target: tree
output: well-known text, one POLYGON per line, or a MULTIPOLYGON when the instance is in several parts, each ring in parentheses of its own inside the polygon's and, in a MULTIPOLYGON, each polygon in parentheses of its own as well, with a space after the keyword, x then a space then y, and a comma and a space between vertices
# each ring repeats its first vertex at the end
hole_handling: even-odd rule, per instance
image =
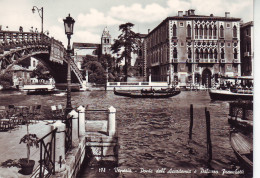
POLYGON ((12 73, 8 72, 6 73, 4 73, 0 74, 0 85, 4 86, 3 87, 3 88, 7 89, 5 88, 10 88, 13 84, 12 73))
POLYGON ((31 75, 31 77, 37 77, 38 79, 42 79, 47 80, 51 78, 50 72, 49 72, 48 68, 41 63, 37 63, 39 64, 37 65, 35 71, 34 69, 31 75))
POLYGON ((89 82, 100 84, 104 84, 106 81, 105 71, 100 62, 96 61, 91 61, 87 62, 84 66, 85 73, 87 69, 88 70, 89 82))
POLYGON ((138 35, 130 29, 135 25, 129 22, 128 23, 122 24, 119 27, 119 29, 122 33, 119 35, 117 40, 114 40, 114 44, 111 47, 112 52, 114 53, 118 53, 121 51, 122 51, 121 56, 120 55, 117 62, 121 62, 124 58, 125 60, 125 79, 127 82, 128 70, 128 69, 131 63, 131 54, 132 52, 136 53, 137 51, 138 46, 138 42, 140 39, 138 35))

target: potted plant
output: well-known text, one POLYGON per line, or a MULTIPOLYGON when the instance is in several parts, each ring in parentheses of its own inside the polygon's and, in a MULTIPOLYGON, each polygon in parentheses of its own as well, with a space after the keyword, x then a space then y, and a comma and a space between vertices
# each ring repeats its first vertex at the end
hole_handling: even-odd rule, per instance
POLYGON ((27 134, 22 137, 20 141, 20 145, 21 143, 25 143, 27 148, 27 158, 24 158, 20 159, 21 169, 19 172, 24 175, 30 175, 32 173, 34 165, 35 165, 35 161, 34 160, 30 160, 30 151, 31 147, 36 146, 37 149, 39 147, 38 140, 39 140, 36 134, 31 134, 29 133, 28 122, 27 123, 27 134))

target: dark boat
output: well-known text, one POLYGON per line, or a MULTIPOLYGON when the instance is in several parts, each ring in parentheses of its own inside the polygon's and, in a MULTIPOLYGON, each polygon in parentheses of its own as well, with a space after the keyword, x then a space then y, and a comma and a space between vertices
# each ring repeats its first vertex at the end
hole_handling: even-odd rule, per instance
POLYGON ((214 100, 239 100, 237 99, 246 100, 253 100, 253 93, 249 91, 247 92, 233 92, 229 90, 214 89, 210 89, 212 90, 209 90, 209 94, 211 99, 214 100))
POLYGON ((231 131, 230 136, 230 143, 233 150, 242 167, 247 171, 253 172, 253 146, 252 139, 248 138, 244 135, 238 132, 231 131))
POLYGON ((27 95, 41 95, 56 94, 60 92, 56 90, 48 90, 48 88, 36 88, 38 89, 30 90, 27 91, 27 95))
POLYGON ((114 94, 120 96, 122 96, 134 98, 167 98, 172 97, 179 94, 181 92, 179 91, 175 91, 168 93, 133 93, 125 92, 121 92, 114 90, 114 94))

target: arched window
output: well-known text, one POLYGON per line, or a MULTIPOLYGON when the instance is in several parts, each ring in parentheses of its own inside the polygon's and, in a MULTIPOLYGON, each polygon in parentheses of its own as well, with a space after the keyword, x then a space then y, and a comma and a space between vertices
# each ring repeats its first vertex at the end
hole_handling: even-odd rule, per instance
POLYGON ((224 59, 225 55, 224 53, 224 49, 221 49, 221 59, 224 59))
POLYGON ((199 31, 199 38, 202 39, 203 37, 203 28, 201 24, 199 31))
POLYGON ((210 49, 209 54, 209 58, 212 59, 213 59, 213 53, 212 49, 210 49))
POLYGON ((198 39, 198 27, 196 23, 195 28, 195 39, 198 39))
POLYGON ((234 49, 234 59, 237 59, 238 55, 237 54, 237 49, 234 49))
POLYGON ((173 53, 173 58, 176 59, 177 59, 178 55, 177 54, 177 48, 174 48, 173 53))
POLYGON ((34 59, 33 63, 33 67, 36 67, 36 61, 34 59))
POLYGON ((187 29, 187 37, 191 37, 191 28, 190 24, 188 24, 187 29))
POLYGON ((204 31, 204 39, 207 39, 208 31, 207 26, 205 24, 204 31))
POLYGON ((216 48, 214 51, 214 59, 217 59, 217 54, 218 56, 216 48))
POLYGON ((195 54, 195 58, 198 59, 199 59, 199 53, 198 49, 196 49, 195 54))
POLYGON ((216 39, 217 33, 217 29, 216 25, 214 25, 213 32, 213 39, 216 39))
POLYGON ((208 59, 208 50, 206 48, 204 54, 204 59, 208 59))
POLYGON ((200 59, 203 59, 203 49, 200 49, 200 59))
POLYGON ((233 28, 233 38, 237 38, 237 29, 235 25, 233 28))
POLYGON ((177 28, 175 23, 173 26, 173 37, 177 37, 177 28))
POLYGON ((192 54, 191 49, 192 48, 188 48, 188 59, 191 59, 192 54))
POLYGON ((222 25, 220 27, 220 38, 223 38, 224 36, 224 29, 222 25))
POLYGON ((212 37, 212 26, 210 24, 209 29, 209 39, 213 38, 212 37))

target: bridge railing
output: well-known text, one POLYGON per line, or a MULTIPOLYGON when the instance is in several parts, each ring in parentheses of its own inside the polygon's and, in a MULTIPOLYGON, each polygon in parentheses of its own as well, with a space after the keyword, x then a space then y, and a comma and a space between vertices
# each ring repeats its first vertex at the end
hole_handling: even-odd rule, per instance
POLYGON ((27 32, 8 31, 0 31, 0 54, 3 54, 5 50, 6 51, 10 51, 11 49, 20 48, 37 45, 45 45, 49 46, 51 43, 51 38, 44 34, 39 33, 27 32))

